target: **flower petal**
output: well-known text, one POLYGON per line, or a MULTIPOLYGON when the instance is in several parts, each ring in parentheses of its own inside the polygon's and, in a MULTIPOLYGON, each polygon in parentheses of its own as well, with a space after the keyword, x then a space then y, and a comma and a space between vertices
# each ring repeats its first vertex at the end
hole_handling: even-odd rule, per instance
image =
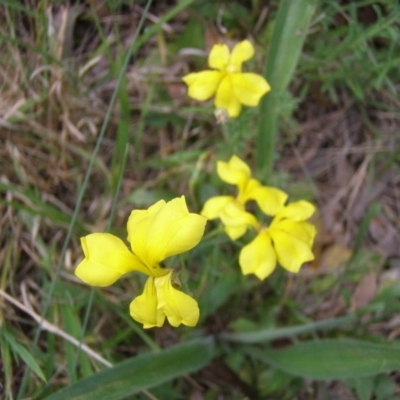
POLYGON ((240 72, 241 70, 242 63, 248 60, 253 57, 254 53, 254 48, 250 41, 245 40, 236 44, 232 51, 229 66, 228 68, 232 68, 234 70, 230 72, 240 72))
POLYGON ((299 271, 303 263, 313 260, 314 256, 312 252, 311 246, 307 243, 288 233, 277 229, 270 229, 268 231, 272 238, 277 255, 279 264, 288 271, 295 273, 299 271))
POLYGON ((276 215, 275 219, 278 221, 284 219, 289 219, 295 221, 303 221, 309 218, 313 215, 315 211, 315 207, 312 203, 302 200, 300 201, 290 203, 285 207, 276 215))
POLYGON ((261 281, 272 273, 276 266, 277 258, 275 251, 272 245, 271 238, 267 231, 261 231, 256 238, 241 250, 239 258, 239 262, 243 275, 254 273, 261 281))
POLYGON ((209 66, 214 69, 216 69, 220 71, 225 71, 226 68, 230 60, 230 52, 228 46, 225 44, 215 44, 212 48, 209 54, 208 61, 209 66))
POLYGON ((118 278, 127 273, 136 270, 149 275, 150 271, 140 261, 135 255, 130 252, 122 240, 115 236, 108 233, 94 233, 81 238, 81 244, 84 252, 85 258, 77 267, 75 271, 75 275, 87 284, 94 286, 108 286, 114 283, 118 278))
POLYGON ((248 228, 248 226, 246 225, 242 225, 240 226, 225 226, 225 231, 228 236, 231 240, 236 240, 243 236, 246 232, 248 228))
POLYGON ((208 70, 201 72, 195 73, 191 73, 187 75, 182 78, 184 82, 188 85, 188 96, 194 99, 201 101, 207 100, 213 96, 217 90, 218 85, 222 79, 222 72, 208 70))
POLYGON ((177 327, 182 324, 188 326, 195 326, 199 319, 200 311, 197 302, 190 296, 174 288, 171 281, 172 277, 172 270, 168 275, 155 279, 155 283, 158 297, 158 307, 162 309, 171 325, 177 327))
POLYGON ((165 275, 165 270, 162 269, 159 264, 162 259, 155 259, 152 254, 149 253, 149 246, 152 246, 149 242, 150 233, 154 219, 156 218, 161 209, 165 207, 166 203, 164 200, 160 200, 146 210, 133 210, 131 213, 127 223, 128 239, 131 245, 132 250, 138 257, 149 269, 152 276, 160 276, 165 275))
POLYGON ((216 197, 212 197, 206 201, 200 214, 210 220, 214 219, 219 218, 219 216, 222 211, 226 206, 228 204, 235 201, 233 197, 231 196, 214 196, 216 197))
POLYGON ((133 319, 142 324, 144 329, 155 327, 155 326, 160 327, 164 324, 165 318, 165 314, 163 310, 158 308, 158 304, 157 293, 153 277, 149 277, 146 282, 144 289, 143 294, 137 297, 131 302, 130 307, 130 314, 133 319))
POLYGON ((247 106, 256 106, 259 104, 261 97, 265 94, 270 91, 270 87, 266 80, 260 75, 253 73, 235 73, 231 75, 231 79, 232 89, 235 97, 243 104, 247 106))
POLYGON ((248 200, 255 200, 263 212, 267 215, 274 216, 283 208, 288 196, 286 193, 279 189, 273 187, 263 186, 254 186, 254 188, 246 189, 245 195, 248 200))
POLYGON ((293 236, 307 244, 310 247, 312 247, 316 233, 316 229, 315 226, 305 221, 294 221, 284 219, 273 225, 272 229, 280 230, 287 233, 292 236, 293 236))
POLYGON ((144 263, 154 272, 153 276, 165 275, 165 272, 159 273, 158 268, 159 263, 166 258, 189 250, 197 245, 203 235, 207 219, 200 215, 193 213, 189 213, 184 196, 162 204, 154 213, 149 208, 147 218, 142 218, 142 214, 132 213, 128 221, 128 226, 129 238, 133 250, 144 263))
POLYGON ((244 235, 247 230, 248 226, 253 226, 256 230, 260 226, 257 220, 254 215, 246 211, 245 210, 243 205, 237 202, 233 202, 226 205, 220 215, 221 220, 225 226, 225 229, 229 237, 233 240, 235 240, 244 235))
POLYGON ((221 108, 225 109, 228 114, 232 119, 238 116, 240 112, 242 107, 240 101, 235 97, 232 84, 230 76, 233 74, 227 74, 222 80, 217 89, 214 103, 217 109, 221 108))
POLYGON ((251 176, 251 171, 248 165, 238 157, 235 155, 233 155, 228 162, 218 161, 217 164, 217 172, 220 178, 225 182, 239 186, 239 191, 243 191, 244 188, 247 184, 251 176))
POLYGON ((257 180, 251 177, 243 187, 239 187, 239 193, 236 199, 239 203, 244 204, 248 201, 253 199, 249 196, 256 188, 261 186, 261 183, 257 180))

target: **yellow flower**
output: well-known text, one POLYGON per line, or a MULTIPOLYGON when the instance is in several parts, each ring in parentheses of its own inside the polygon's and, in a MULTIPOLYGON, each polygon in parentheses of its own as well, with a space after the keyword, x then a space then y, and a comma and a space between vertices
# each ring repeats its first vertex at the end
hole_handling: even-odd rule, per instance
POLYGON ((209 100, 215 93, 215 105, 217 109, 225 109, 230 117, 237 117, 241 111, 242 105, 251 106, 257 106, 262 96, 270 90, 270 86, 262 76, 254 73, 242 73, 242 63, 253 57, 254 53, 254 49, 252 45, 248 40, 244 41, 237 43, 231 53, 227 45, 223 44, 217 44, 213 46, 209 55, 208 64, 214 70, 208 70, 196 73, 191 73, 183 77, 183 81, 188 85, 188 94, 190 97, 200 101, 209 100))
POLYGON ((209 219, 213 219, 220 218, 224 225, 226 232, 231 239, 235 240, 244 235, 248 227, 251 226, 258 231, 259 224, 256 218, 251 214, 245 210, 245 204, 251 200, 255 200, 263 212, 268 215, 275 215, 282 209, 287 198, 287 194, 280 190, 272 187, 264 186, 258 181, 251 176, 251 171, 248 165, 234 154, 228 162, 217 161, 217 173, 223 181, 238 186, 238 194, 236 198, 232 196, 215 196, 206 201, 200 214, 209 219))
POLYGON ((225 227, 225 231, 232 240, 236 240, 245 234, 250 225, 257 232, 257 236, 248 244, 244 246, 240 253, 239 262, 243 274, 255 274, 259 279, 263 280, 272 273, 278 263, 284 268, 291 272, 298 272, 304 262, 313 260, 312 246, 316 232, 315 226, 305 221, 315 212, 315 207, 307 201, 300 201, 284 205, 287 199, 287 194, 276 188, 265 186, 251 176, 251 171, 248 165, 235 155, 227 162, 218 161, 217 166, 217 173, 223 181, 238 186, 238 193, 237 197, 229 196, 215 196, 206 201, 201 214, 209 219, 220 218, 225 227), (246 211, 245 206, 249 200, 254 200, 265 214, 274 217, 269 227, 262 226, 254 215, 246 211))
POLYGON ((130 308, 131 316, 147 328, 155 326, 162 326, 166 317, 173 326, 185 325, 192 326, 196 325, 199 317, 199 311, 196 301, 187 295, 173 287, 172 278, 172 270, 164 268, 160 263, 166 258, 189 250, 198 244, 204 232, 206 219, 198 214, 189 213, 184 196, 174 199, 167 203, 163 199, 146 210, 134 210, 130 215, 127 226, 129 243, 132 251, 130 251, 120 239, 108 233, 94 233, 80 239, 85 257, 77 267, 75 273, 82 281, 93 286, 107 286, 112 284, 120 277, 128 272, 139 271, 149 275, 143 294, 132 301, 130 308))
POLYGON ((272 273, 276 266, 277 262, 284 268, 291 272, 297 273, 300 269, 303 263, 315 259, 312 251, 312 247, 316 231, 315 226, 305 221, 315 212, 315 207, 310 203, 306 201, 300 201, 289 204, 278 212, 269 227, 260 231, 256 238, 242 249, 239 258, 239 263, 244 275, 254 273, 261 281, 272 273))

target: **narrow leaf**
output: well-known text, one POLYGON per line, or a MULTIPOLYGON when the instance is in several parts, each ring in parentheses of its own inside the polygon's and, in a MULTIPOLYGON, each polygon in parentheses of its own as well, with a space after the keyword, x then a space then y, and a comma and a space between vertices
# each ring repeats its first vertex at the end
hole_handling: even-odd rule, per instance
POLYGON ((22 345, 16 342, 12 335, 8 331, 4 329, 3 331, 3 335, 6 341, 9 343, 11 350, 18 354, 28 367, 38 376, 44 381, 46 382, 46 379, 40 367, 29 351, 22 345))
POLYGON ((280 4, 266 60, 264 75, 271 86, 271 92, 264 96, 260 104, 259 114, 257 146, 256 150, 258 173, 266 173, 268 179, 270 178, 275 154, 275 138, 278 125, 279 113, 283 99, 283 94, 287 89, 295 71, 301 52, 308 28, 309 22, 316 8, 317 0, 282 0, 280 4))
POLYGON ((278 369, 290 374, 307 378, 324 380, 327 379, 344 379, 365 377, 400 369, 400 348, 388 345, 378 344, 363 341, 346 339, 326 340, 305 342, 293 345, 283 350, 258 350, 252 349, 248 352, 253 356, 269 364, 278 369))
POLYGON ((196 371, 203 367, 212 359, 213 347, 213 342, 211 338, 203 338, 174 346, 161 351, 139 355, 121 363, 109 369, 103 370, 94 375, 79 381, 75 384, 59 391, 45 399, 48 400, 96 400, 101 399, 114 400, 126 398, 145 389, 148 389, 180 376, 196 371))
POLYGON ((220 338, 230 341, 249 344, 252 343, 263 343, 285 337, 292 337, 297 335, 309 333, 321 330, 331 329, 340 326, 354 322, 356 319, 353 315, 344 317, 329 319, 322 321, 313 322, 308 324, 294 326, 281 328, 272 328, 248 332, 228 333, 222 334, 220 338))

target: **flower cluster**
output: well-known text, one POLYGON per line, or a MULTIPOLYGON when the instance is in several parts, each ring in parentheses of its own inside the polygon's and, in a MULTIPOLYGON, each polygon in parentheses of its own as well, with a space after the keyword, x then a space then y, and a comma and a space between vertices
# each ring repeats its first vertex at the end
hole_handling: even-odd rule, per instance
POLYGON ((75 273, 81 280, 90 285, 103 287, 111 285, 124 274, 134 271, 139 271, 149 276, 145 285, 143 293, 132 301, 130 305, 130 313, 133 319, 143 324, 143 328, 159 327, 163 325, 166 317, 172 326, 176 327, 180 325, 195 326, 199 318, 199 310, 197 302, 191 297, 179 290, 179 282, 172 269, 165 268, 161 263, 164 259, 191 249, 197 245, 203 236, 206 222, 206 218, 197 214, 189 213, 184 196, 166 202, 162 199, 147 210, 133 210, 127 222, 128 239, 132 252, 128 249, 121 239, 109 233, 94 233, 80 239, 85 256, 76 269, 75 273))
MULTIPOLYGON (((180 290, 180 282, 173 269, 167 268, 161 262, 167 258, 188 251, 197 245, 203 236, 207 219, 220 218, 229 237, 233 240, 240 239, 251 227, 256 233, 255 238, 243 247, 238 258, 243 274, 255 274, 261 281, 271 274, 278 263, 290 272, 298 272, 302 264, 313 259, 312 246, 316 232, 315 227, 306 221, 315 211, 314 206, 304 200, 285 205, 288 196, 282 190, 264 185, 252 177, 250 168, 236 155, 227 162, 218 161, 217 170, 222 180, 238 187, 237 196, 217 196, 207 200, 200 215, 188 212, 184 196, 167 202, 161 200, 146 210, 133 210, 127 222, 129 249, 120 238, 108 233, 94 233, 81 238, 84 257, 75 270, 76 276, 89 285, 103 287, 111 285, 122 276, 133 271, 140 271, 148 276, 142 294, 133 299, 130 305, 130 313, 133 319, 142 324, 144 328, 161 327, 166 319, 174 328, 180 325, 195 326, 199 319, 199 308, 196 300, 180 290), (273 218, 269 226, 260 222, 255 215, 247 211, 246 204, 250 201, 255 201, 264 214, 273 218)), ((188 86, 188 96, 201 101, 207 100, 215 95, 216 115, 237 117, 243 106, 257 106, 262 96, 270 91, 270 86, 263 77, 254 73, 242 73, 242 64, 254 56, 254 48, 247 39, 236 44, 231 52, 226 44, 214 44, 207 60, 211 70, 186 75, 183 80, 188 86)))
POLYGON ((218 196, 210 198, 205 204, 201 213, 208 219, 220 218, 225 227, 225 231, 232 240, 236 240, 244 235, 250 226, 257 234, 255 238, 240 251, 239 262, 242 271, 245 275, 253 273, 261 280, 269 276, 275 268, 277 263, 290 272, 298 272, 303 263, 314 259, 312 247, 316 231, 315 227, 306 221, 315 212, 315 207, 307 201, 298 201, 285 205, 288 195, 282 191, 276 188, 265 186, 251 176, 251 171, 248 165, 235 155, 227 162, 217 161, 217 173, 223 181, 238 186, 238 193, 237 197, 227 196, 218 196), (260 223, 255 216, 246 210, 245 205, 250 200, 254 200, 265 215, 274 217, 268 227, 260 223))
POLYGON ((225 110, 231 118, 237 117, 241 111, 242 105, 251 106, 257 106, 262 96, 270 91, 270 87, 266 80, 260 75, 253 73, 242 73, 242 63, 253 57, 254 53, 254 49, 252 45, 247 39, 236 44, 231 53, 226 44, 218 44, 214 45, 210 52, 208 59, 208 63, 212 70, 208 70, 196 73, 191 73, 183 77, 183 81, 188 85, 188 94, 190 97, 200 101, 204 101, 209 99, 215 95, 215 105, 218 110, 225 110))

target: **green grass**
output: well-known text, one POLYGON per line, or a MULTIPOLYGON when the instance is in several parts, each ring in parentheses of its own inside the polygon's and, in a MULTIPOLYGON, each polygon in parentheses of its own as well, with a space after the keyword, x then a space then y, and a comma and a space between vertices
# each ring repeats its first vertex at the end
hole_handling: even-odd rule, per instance
POLYGON ((150 2, 78 2, 69 8, 64 5, 40 0, 34 9, 26 2, 0 1, 0 84, 2 95, 0 111, 0 303, 0 399, 108 398, 185 399, 200 394, 205 399, 245 399, 338 398, 333 378, 360 399, 395 399, 398 394, 398 324, 395 317, 400 311, 398 275, 399 175, 400 146, 399 59, 399 6, 391 1, 309 2, 304 40, 288 40, 290 16, 284 12, 287 1, 243 2, 180 1, 168 6, 150 2), (190 211, 199 213, 207 198, 220 194, 234 194, 235 189, 222 182, 216 174, 215 161, 228 159, 234 153, 246 160, 259 180, 287 191, 293 199, 309 199, 318 205, 319 212, 313 220, 319 232, 314 248, 316 260, 295 276, 279 268, 265 282, 240 273, 237 254, 250 237, 232 243, 218 221, 209 222, 203 240, 191 251, 166 262, 180 269, 183 286, 199 303, 201 316, 197 327, 144 329, 129 316, 129 302, 143 290, 144 277, 131 274, 108 288, 89 288, 72 273, 83 255, 78 238, 89 233, 109 231, 125 240, 127 219, 132 209, 145 209, 160 199, 168 200, 185 194, 190 211), (202 103, 188 99, 181 78, 185 73, 207 69, 206 53, 217 39, 232 43, 249 37, 256 47, 256 56, 245 65, 245 70, 265 74, 273 89, 258 108, 245 108, 239 118, 224 125, 216 124, 212 102, 202 103), (355 350, 373 361, 367 366, 355 363, 339 364, 355 350), (364 276, 376 273, 376 287, 365 285, 364 276), (301 357, 319 352, 321 345, 326 358, 316 356, 303 363, 301 357), (332 250, 350 252, 348 258, 332 257, 332 250), (130 380, 129 368, 138 372, 130 380), (286 70, 277 67, 284 61, 286 70))

